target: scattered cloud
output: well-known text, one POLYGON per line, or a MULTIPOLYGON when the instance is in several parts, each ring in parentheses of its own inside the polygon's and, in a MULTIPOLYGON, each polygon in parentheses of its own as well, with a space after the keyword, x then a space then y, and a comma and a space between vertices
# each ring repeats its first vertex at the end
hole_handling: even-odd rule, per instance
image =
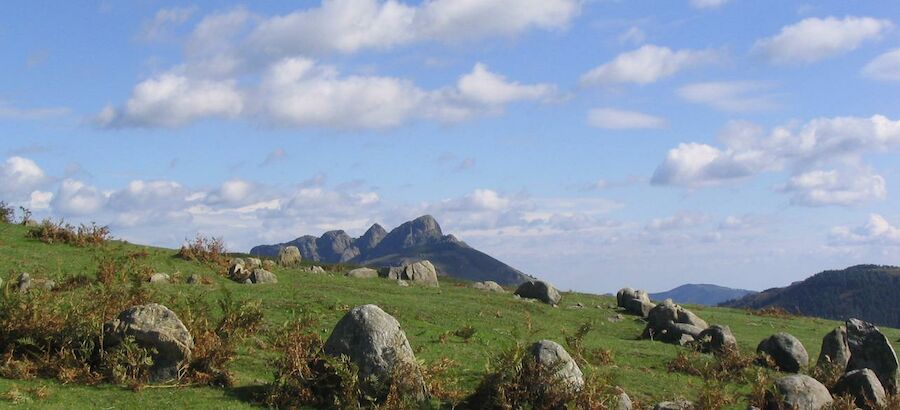
POLYGON ((702 214, 688 213, 678 213, 678 214, 662 218, 653 218, 645 227, 645 229, 653 231, 665 231, 687 229, 694 228, 706 224, 708 221, 708 217, 702 214))
POLYGON ((887 194, 884 177, 867 171, 843 173, 836 170, 814 170, 794 176, 778 190, 793 194, 791 202, 798 205, 813 206, 839 205, 844 206, 856 205, 867 202, 884 199, 887 194))
POLYGON ((833 17, 821 18, 808 18, 794 24, 783 27, 778 35, 758 40, 754 46, 754 51, 763 54, 772 62, 778 64, 808 64, 851 51, 861 46, 865 42, 877 39, 893 27, 893 23, 888 20, 865 17, 848 16, 842 19, 833 17))
POLYGON ((60 185, 57 192, 53 197, 51 204, 54 212, 67 216, 80 216, 95 215, 105 206, 109 196, 96 188, 81 181, 72 179, 64 179, 60 185))
POLYGON ((840 226, 832 229, 829 239, 830 244, 835 245, 900 245, 900 229, 891 224, 886 218, 878 214, 871 214, 867 223, 856 227, 840 226))
POLYGON ((596 108, 589 111, 588 116, 588 124, 594 127, 600 128, 621 130, 632 129, 657 129, 667 127, 668 122, 663 118, 640 112, 624 110, 613 108, 596 108))
POLYGON ((719 8, 725 4, 730 0, 690 0, 690 5, 695 8, 700 9, 712 9, 719 8))
POLYGON ((22 197, 28 195, 34 190, 46 183, 49 179, 43 170, 33 161, 23 157, 13 156, 8 158, 2 163, 0 163, 0 194, 13 198, 22 197))
POLYGON ((144 22, 138 35, 141 40, 150 42, 155 41, 159 41, 167 39, 172 35, 171 31, 173 28, 186 22, 197 10, 195 5, 190 7, 178 7, 166 8, 158 10, 154 17, 144 22))
POLYGON ((881 81, 887 81, 900 82, 900 48, 883 53, 868 63, 862 70, 863 75, 868 78, 881 81))
POLYGON ((771 88, 771 84, 751 81, 734 81, 732 82, 707 82, 688 84, 678 89, 677 94, 682 98, 690 102, 707 105, 718 110, 732 112, 742 112, 763 111, 777 108, 778 104, 772 94, 760 94, 761 91, 771 88))
POLYGON ((582 75, 581 80, 582 85, 608 85, 630 83, 642 85, 646 85, 671 76, 680 71, 690 68, 713 63, 721 59, 720 53, 713 50, 674 50, 664 47, 649 44, 632 51, 620 54, 611 61, 595 68, 582 75))
POLYGON ((645 32, 640 28, 636 26, 632 26, 618 36, 618 42, 621 44, 627 44, 638 45, 644 43, 647 37, 645 32))
POLYGON ((288 157, 286 152, 283 148, 279 147, 269 153, 260 165, 261 166, 269 166, 274 164, 278 162, 284 161, 288 157))
POLYGON ((63 107, 29 108, 20 108, 4 101, 0 101, 0 120, 4 119, 13 120, 41 120, 68 115, 71 111, 67 108, 63 107))

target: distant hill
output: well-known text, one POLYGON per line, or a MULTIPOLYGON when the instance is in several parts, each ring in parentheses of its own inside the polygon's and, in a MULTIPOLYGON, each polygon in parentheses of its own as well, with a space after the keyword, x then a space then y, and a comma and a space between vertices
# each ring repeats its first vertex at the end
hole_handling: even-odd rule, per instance
POLYGON ((900 327, 900 272, 900 268, 892 266, 858 265, 842 270, 830 270, 819 273, 805 280, 794 283, 786 287, 769 289, 760 293, 722 304, 723 306, 758 309, 766 307, 779 307, 795 313, 838 320, 856 317, 883 326, 900 327))
POLYGON ((329 263, 346 263, 369 266, 396 266, 407 262, 428 259, 434 264, 439 274, 476 281, 492 280, 505 285, 515 285, 530 279, 528 275, 507 265, 492 257, 469 246, 452 235, 444 235, 438 222, 429 214, 403 224, 389 232, 378 224, 374 224, 360 238, 352 238, 342 230, 329 231, 318 237, 308 235, 280 244, 257 246, 251 249, 250 254, 264 256, 275 256, 283 246, 297 246, 305 260, 329 263))
POLYGON ((723 302, 741 298, 747 295, 758 293, 754 291, 741 289, 736 289, 710 284, 686 284, 664 292, 650 294, 651 300, 664 300, 669 298, 678 303, 697 304, 711 306, 715 306, 723 302))

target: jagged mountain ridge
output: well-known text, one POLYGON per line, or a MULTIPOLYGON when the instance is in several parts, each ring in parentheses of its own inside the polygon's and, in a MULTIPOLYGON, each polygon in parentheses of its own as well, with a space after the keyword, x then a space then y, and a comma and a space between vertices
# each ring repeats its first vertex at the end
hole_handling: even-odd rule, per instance
POLYGON ((444 235, 438 222, 429 214, 402 224, 389 232, 376 223, 359 238, 353 238, 342 230, 329 231, 318 237, 306 235, 289 242, 278 244, 257 246, 251 249, 250 254, 262 256, 275 256, 280 248, 286 246, 298 246, 304 259, 327 263, 347 263, 370 266, 394 266, 413 261, 428 259, 434 264, 440 274, 471 280, 492 280, 502 284, 513 285, 529 280, 529 276, 476 249, 472 248, 452 235, 444 235))
POLYGON ((849 318, 859 318, 879 325, 895 327, 900 326, 900 284, 900 267, 872 265, 857 265, 841 270, 830 270, 821 272, 806 279, 782 288, 774 288, 733 301, 723 303, 719 306, 758 309, 769 307, 779 307, 794 313, 837 320, 845 320, 849 318))
POLYGON ((750 290, 730 288, 711 284, 685 284, 665 292, 653 293, 649 295, 652 300, 663 300, 671 298, 678 303, 714 306, 727 301, 738 299, 747 295, 757 293, 750 290))

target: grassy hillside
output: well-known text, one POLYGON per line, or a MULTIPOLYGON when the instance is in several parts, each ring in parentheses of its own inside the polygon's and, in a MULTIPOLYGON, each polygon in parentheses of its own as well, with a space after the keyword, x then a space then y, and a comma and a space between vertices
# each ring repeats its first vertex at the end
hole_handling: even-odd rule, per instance
MULTIPOLYGON (((21 395, 21 408, 81 408, 102 405, 106 408, 138 408, 150 403, 159 408, 259 408, 249 397, 272 378, 272 364, 280 352, 270 347, 269 336, 285 322, 304 316, 313 318, 324 338, 343 314, 356 305, 375 303, 397 318, 405 330, 418 359, 428 363, 447 358, 457 363, 451 372, 465 389, 472 390, 481 378, 490 359, 519 342, 525 343, 545 338, 564 343, 564 336, 574 334, 582 324, 592 321, 595 329, 584 338, 585 347, 609 349, 613 363, 586 370, 608 376, 637 400, 648 403, 680 397, 695 399, 703 385, 702 378, 667 371, 667 364, 685 349, 656 342, 636 340, 644 325, 632 317, 613 323, 606 319, 616 314, 614 298, 566 292, 559 308, 516 300, 509 294, 495 294, 468 288, 466 284, 443 279, 441 288, 403 287, 384 279, 350 279, 339 274, 319 275, 277 268, 278 285, 240 285, 219 276, 209 267, 175 258, 176 251, 114 242, 98 247, 77 247, 61 244, 46 244, 27 238, 24 226, 0 224, 0 275, 4 280, 4 295, 11 291, 8 283, 24 270, 34 277, 61 280, 76 275, 96 276, 99 261, 106 256, 147 252, 140 262, 158 272, 175 274, 182 279, 196 273, 212 278, 212 285, 146 284, 154 300, 164 304, 181 314, 194 299, 214 302, 227 292, 239 300, 260 300, 267 328, 242 341, 232 366, 237 384, 229 389, 202 387, 151 387, 138 391, 110 385, 95 387, 61 384, 52 380, 38 379, 28 381, 0 379, 0 407, 21 395), (468 342, 446 333, 471 325, 476 332, 468 342), (570 307, 580 302, 584 308, 570 307)), ((779 330, 792 333, 804 343, 814 361, 820 350, 821 337, 838 325, 832 321, 807 318, 778 318, 752 315, 740 310, 689 306, 711 324, 730 325, 742 349, 751 353, 760 340, 779 330)), ((748 385, 732 385, 727 388, 742 394, 750 391, 748 385)), ((900 330, 883 329, 892 341, 900 339, 900 330)))

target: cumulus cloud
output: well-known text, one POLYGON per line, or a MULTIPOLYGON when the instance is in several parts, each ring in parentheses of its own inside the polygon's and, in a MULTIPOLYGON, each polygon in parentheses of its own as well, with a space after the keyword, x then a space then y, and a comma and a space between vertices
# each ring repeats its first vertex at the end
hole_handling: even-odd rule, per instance
POLYGON ((33 161, 27 158, 17 156, 13 156, 6 159, 0 166, 0 193, 8 197, 4 199, 18 198, 26 196, 46 182, 48 178, 43 170, 33 161))
POLYGON ((108 196, 96 188, 81 181, 72 179, 65 179, 60 185, 56 194, 53 198, 51 204, 54 211, 66 215, 82 216, 95 214, 105 206, 108 200, 108 196))
POLYGON ((833 17, 821 18, 808 18, 794 24, 783 27, 778 35, 758 40, 754 46, 754 50, 764 55, 772 62, 778 64, 800 64, 811 63, 848 52, 857 48, 865 42, 877 39, 893 27, 893 23, 888 20, 865 17, 848 16, 842 19, 833 17))
POLYGON ((669 151, 665 159, 656 169, 651 182, 658 185, 674 185, 695 188, 721 184, 754 176, 763 172, 789 169, 793 174, 785 183, 775 187, 777 191, 791 194, 791 204, 807 206, 837 205, 848 206, 885 198, 887 192, 884 178, 870 170, 862 163, 863 155, 872 152, 880 152, 900 146, 900 121, 893 121, 883 116, 876 115, 869 118, 851 117, 818 118, 800 126, 777 127, 768 135, 763 134, 758 126, 745 123, 734 123, 721 138, 725 143, 724 148, 698 143, 683 143, 669 151))
POLYGON ((594 127, 600 128, 621 130, 630 129, 654 129, 665 128, 669 123, 663 118, 640 112, 624 110, 613 108, 596 108, 589 111, 588 116, 588 124, 594 127))
POLYGON ((690 5, 695 8, 700 9, 712 9, 719 8, 725 4, 730 0, 690 0, 690 5))
POLYGON ((896 82, 900 81, 900 49, 894 49, 880 55, 868 63, 862 70, 863 75, 868 78, 881 81, 892 81, 896 82))
POLYGON ((215 117, 232 118, 242 113, 244 108, 244 99, 233 80, 218 81, 191 78, 184 75, 170 72, 143 81, 135 86, 131 96, 122 108, 105 107, 95 120, 101 127, 178 127, 202 118, 215 117))
POLYGON ((632 51, 620 54, 611 61, 595 68, 582 75, 581 80, 582 85, 607 85, 627 83, 645 85, 673 75, 685 69, 715 62, 720 59, 719 52, 712 50, 673 50, 669 48, 649 44, 632 51))
POLYGON ((777 107, 777 103, 772 95, 758 93, 769 88, 771 84, 749 81, 735 81, 731 82, 706 82, 689 84, 681 87, 676 92, 682 98, 691 102, 707 105, 718 110, 732 112, 745 112, 769 110, 777 107))
POLYGON ((891 224, 886 218, 878 214, 871 214, 867 223, 860 226, 854 227, 842 226, 833 228, 829 237, 831 245, 900 245, 900 229, 891 224))

